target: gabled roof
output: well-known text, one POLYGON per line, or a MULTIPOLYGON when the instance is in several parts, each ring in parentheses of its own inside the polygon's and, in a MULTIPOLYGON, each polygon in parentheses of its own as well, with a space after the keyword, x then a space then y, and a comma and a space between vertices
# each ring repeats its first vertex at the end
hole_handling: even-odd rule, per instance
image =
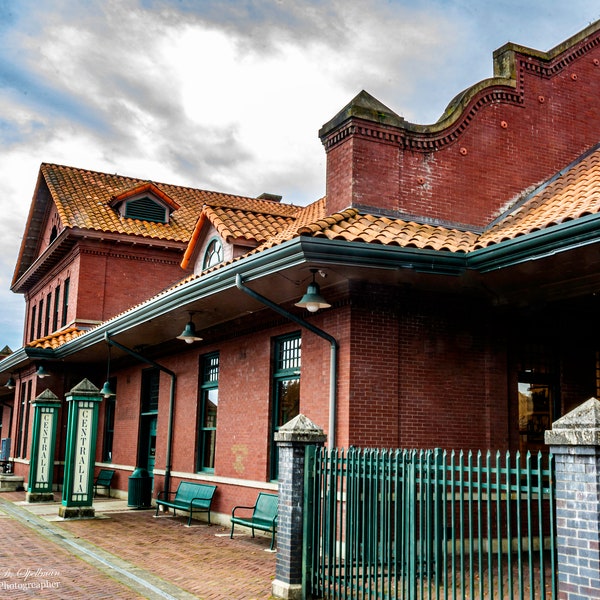
POLYGON ((238 241, 252 242, 256 246, 275 236, 282 230, 295 222, 296 215, 303 210, 300 207, 288 204, 282 204, 278 201, 256 198, 231 197, 223 198, 215 197, 206 202, 198 219, 181 263, 182 268, 186 268, 194 253, 203 228, 208 222, 212 225, 223 239, 229 243, 234 243, 238 241))
POLYGON ((173 210, 179 209, 180 207, 169 195, 164 192, 155 184, 150 182, 139 185, 114 196, 111 200, 111 205, 114 205, 136 196, 144 194, 150 194, 161 200, 173 210))
MULTIPOLYGON (((64 227, 73 229, 75 228, 184 242, 188 241, 203 203, 216 193, 161 183, 144 181, 139 179, 50 164, 42 164, 40 171, 47 185, 64 227), (171 207, 180 206, 173 213, 168 224, 124 218, 110 206, 114 199, 127 198, 130 193, 136 194, 146 186, 153 190, 163 198, 168 198, 171 207)), ((216 196, 228 196, 223 193, 216 196)))
POLYGON ((119 236, 134 236, 147 241, 160 240, 175 246, 180 245, 183 252, 193 232, 204 205, 254 207, 260 213, 265 204, 277 205, 281 215, 285 214, 286 206, 278 203, 151 181, 60 165, 43 163, 40 168, 38 180, 13 278, 13 286, 40 256, 40 239, 49 207, 53 202, 59 216, 61 224, 66 230, 75 231, 81 230, 119 236), (172 212, 168 222, 161 223, 124 217, 114 208, 114 204, 143 193, 153 195, 168 205, 172 212))
POLYGON ((261 243, 274 236, 291 223, 295 221, 295 214, 299 212, 299 207, 260 200, 255 200, 251 203, 242 201, 234 205, 232 202, 207 204, 203 209, 207 217, 223 239, 229 242, 240 239, 261 243), (271 203, 274 206, 263 206, 271 203))

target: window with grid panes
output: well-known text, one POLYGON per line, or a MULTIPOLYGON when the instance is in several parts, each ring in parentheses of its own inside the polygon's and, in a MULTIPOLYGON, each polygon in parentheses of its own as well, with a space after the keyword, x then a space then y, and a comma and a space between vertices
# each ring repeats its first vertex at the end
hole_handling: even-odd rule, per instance
POLYGON ((201 374, 199 408, 198 447, 197 471, 214 471, 216 441, 219 373, 219 353, 211 353, 201 358, 201 374))
POLYGON ((273 398, 270 478, 275 481, 278 477, 278 450, 274 440, 274 434, 285 424, 299 414, 300 388, 301 346, 301 336, 299 332, 276 338, 274 342, 273 398))

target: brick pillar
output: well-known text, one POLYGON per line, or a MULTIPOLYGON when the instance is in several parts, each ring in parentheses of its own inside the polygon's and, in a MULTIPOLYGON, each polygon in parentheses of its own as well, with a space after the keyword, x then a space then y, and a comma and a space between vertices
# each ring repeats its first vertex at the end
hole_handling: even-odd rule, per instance
POLYGON ((545 440, 555 457, 558 574, 558 600, 579 600, 583 598, 600 598, 600 402, 592 397, 580 406, 555 422, 551 430, 545 433, 545 440))
POLYGON ((279 448, 279 486, 276 575, 272 585, 273 597, 293 600, 302 598, 302 566, 303 532, 304 480, 304 469, 306 448, 310 445, 323 445, 327 437, 322 430, 301 413, 278 430, 275 434, 275 440, 279 448))

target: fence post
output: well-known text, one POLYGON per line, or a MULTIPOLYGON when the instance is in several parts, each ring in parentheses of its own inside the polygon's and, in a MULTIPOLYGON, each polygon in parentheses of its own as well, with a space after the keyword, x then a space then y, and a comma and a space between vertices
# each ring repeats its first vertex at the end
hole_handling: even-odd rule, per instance
POLYGON ((280 428, 274 435, 279 451, 279 495, 276 574, 272 586, 272 593, 275 598, 294 599, 302 599, 302 579, 304 476, 305 455, 307 446, 324 444, 326 437, 322 430, 306 417, 300 414, 280 428))
POLYGON ((596 398, 591 398, 569 413, 553 423, 552 429, 545 432, 545 441, 554 456, 555 462, 558 582, 558 599, 565 600, 600 597, 600 403, 596 398))

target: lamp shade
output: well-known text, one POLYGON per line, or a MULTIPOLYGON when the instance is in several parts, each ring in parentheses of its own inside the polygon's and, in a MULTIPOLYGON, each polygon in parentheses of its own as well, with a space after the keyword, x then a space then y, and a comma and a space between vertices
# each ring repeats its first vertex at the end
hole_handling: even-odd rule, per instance
POLYGON ((100 393, 105 398, 114 397, 115 393, 111 389, 109 381, 105 381, 100 393))
POLYGON ((42 365, 40 365, 37 370, 36 373, 37 377, 42 378, 44 378, 49 376, 49 374, 42 365))
POLYGON ((16 384, 14 379, 11 375, 5 385, 6 388, 10 389, 14 389, 16 384))
POLYGON ((195 341, 201 341, 202 339, 201 337, 197 336, 194 323, 191 321, 189 321, 182 332, 177 338, 184 341, 189 344, 193 343, 195 341))
POLYGON ((318 284, 313 281, 307 286, 307 290, 301 300, 294 306, 306 308, 308 311, 313 313, 322 308, 328 308, 331 306, 320 294, 320 289, 318 284))

